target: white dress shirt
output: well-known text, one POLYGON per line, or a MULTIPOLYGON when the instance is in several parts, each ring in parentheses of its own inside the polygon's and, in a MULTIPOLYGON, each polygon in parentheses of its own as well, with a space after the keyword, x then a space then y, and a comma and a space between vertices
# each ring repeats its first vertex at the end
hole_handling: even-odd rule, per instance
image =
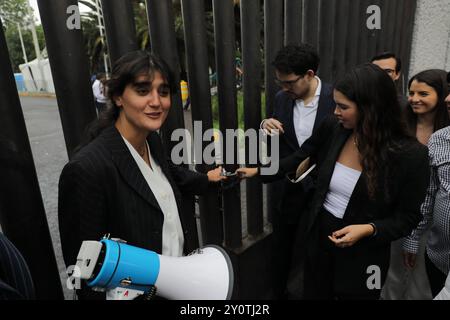
POLYGON ((321 81, 318 77, 314 77, 318 80, 318 85, 316 89, 315 94, 312 100, 309 104, 305 105, 303 99, 296 99, 293 114, 293 122, 296 135, 299 146, 301 146, 312 134, 313 129, 317 113, 321 90, 322 86, 321 81))
POLYGON ((93 94, 97 102, 98 101, 100 103, 106 103, 107 101, 107 99, 104 94, 104 86, 101 82, 100 80, 96 79, 93 84, 92 86, 93 94))
POLYGON ((136 162, 139 168, 155 197, 164 215, 162 238, 162 254, 168 256, 182 256, 183 252, 184 239, 183 232, 173 189, 160 167, 151 155, 151 153, 147 143, 147 148, 152 168, 147 164, 134 148, 126 139, 122 137, 136 162))

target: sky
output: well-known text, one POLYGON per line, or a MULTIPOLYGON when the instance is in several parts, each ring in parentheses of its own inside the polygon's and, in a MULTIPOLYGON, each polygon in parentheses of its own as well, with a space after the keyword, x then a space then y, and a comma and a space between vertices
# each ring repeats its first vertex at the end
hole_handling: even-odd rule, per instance
MULTIPOLYGON (((37 22, 37 24, 41 24, 40 16, 39 15, 39 11, 37 3, 37 0, 28 0, 28 1, 30 5, 34 10, 35 15, 37 22)), ((91 10, 89 8, 81 4, 79 6, 80 8, 80 13, 91 10)))

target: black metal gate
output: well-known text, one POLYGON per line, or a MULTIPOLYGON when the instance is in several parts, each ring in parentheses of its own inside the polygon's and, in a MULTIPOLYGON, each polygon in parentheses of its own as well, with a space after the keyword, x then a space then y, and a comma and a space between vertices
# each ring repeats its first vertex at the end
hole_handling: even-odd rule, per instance
MULTIPOLYGON (((180 58, 186 60, 193 121, 202 121, 203 131, 213 127, 208 66, 214 63, 209 61, 206 47, 205 6, 212 4, 214 22, 220 130, 237 128, 238 122, 236 95, 235 60, 238 37, 241 43, 243 70, 244 129, 259 129, 263 108, 266 114, 271 114, 276 88, 271 62, 276 53, 284 44, 302 41, 311 43, 318 48, 321 58, 320 76, 324 81, 331 82, 354 65, 367 61, 375 53, 387 50, 395 52, 404 60, 404 70, 408 70, 416 5, 416 0, 214 0, 146 0, 146 6, 152 50, 166 59, 175 72, 180 70, 180 58), (176 4, 182 6, 186 57, 178 57, 175 37, 173 8, 176 4), (381 29, 372 29, 367 22, 372 15, 368 8, 374 5, 381 9, 381 29), (240 35, 235 32, 236 14, 240 15, 240 35), (265 93, 265 106, 261 105, 262 87, 265 93)), ((22 252, 30 266, 39 299, 62 299, 62 291, 26 130, 9 60, 5 39, 1 27, 0 38, 0 160, 0 222, 3 230, 22 252)), ((242 234, 241 190, 239 185, 222 192, 222 202, 218 198, 218 188, 199 199, 202 238, 204 243, 222 244, 236 253, 237 286, 236 299, 262 299, 271 297, 269 256, 271 239, 270 224, 264 223, 263 203, 270 200, 270 188, 267 201, 263 199, 263 187, 259 182, 245 181, 247 232, 242 234)), ((77 4, 77 0, 38 0, 66 144, 69 158, 79 142, 85 126, 95 118, 94 101, 89 83, 88 62, 83 47, 83 33, 81 29, 67 27, 67 8, 77 4)), ((132 3, 128 0, 102 0, 110 58, 112 62, 124 53, 137 48, 132 3)), ((170 133, 175 129, 184 127, 181 96, 172 96, 172 107, 163 131, 164 142, 171 148, 170 133)), ((183 213, 190 219, 191 234, 196 234, 194 203, 191 197, 188 211, 183 213)), ((198 246, 198 237, 187 239, 191 248, 198 246)), ((198 165, 197 170, 207 172, 208 166, 198 165)), ((232 172, 237 164, 225 166, 232 172)))

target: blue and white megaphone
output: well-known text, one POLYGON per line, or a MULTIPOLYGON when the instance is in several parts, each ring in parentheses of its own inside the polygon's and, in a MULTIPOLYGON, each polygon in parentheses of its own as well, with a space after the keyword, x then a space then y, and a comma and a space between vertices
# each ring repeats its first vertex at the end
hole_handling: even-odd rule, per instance
POLYGON ((105 238, 100 241, 83 241, 77 259, 77 266, 80 273, 80 278, 87 281, 87 285, 95 290, 105 291, 120 288, 147 292, 152 290, 156 287, 158 295, 164 298, 176 300, 221 300, 230 299, 233 292, 234 273, 230 259, 225 250, 217 246, 208 246, 198 249, 188 256, 180 257, 173 257, 160 255, 152 251, 129 245, 122 240, 105 238))

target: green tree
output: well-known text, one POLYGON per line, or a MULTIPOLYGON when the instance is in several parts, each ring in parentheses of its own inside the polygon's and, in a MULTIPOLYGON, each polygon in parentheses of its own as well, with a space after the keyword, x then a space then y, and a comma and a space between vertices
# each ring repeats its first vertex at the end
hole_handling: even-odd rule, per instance
POLYGON ((12 24, 21 23, 25 17, 29 16, 30 12, 27 0, 2 0, 0 3, 0 17, 5 27, 9 27, 12 24))
MULTIPOLYGON (((23 38, 24 46, 28 61, 35 59, 36 57, 31 31, 28 30, 28 25, 34 20, 33 11, 29 6, 27 0, 2 0, 0 3, 0 17, 3 23, 5 36, 9 51, 11 62, 14 72, 19 72, 19 65, 25 63, 23 53, 22 46, 20 40, 18 29, 20 27, 23 38)), ((38 40, 41 48, 44 47, 44 35, 41 25, 36 28, 38 40)))
MULTIPOLYGON (((19 65, 25 63, 21 44, 20 39, 18 34, 17 25, 10 25, 5 31, 5 36, 8 47, 11 62, 14 72, 20 72, 19 65)), ((22 29, 22 34, 24 43, 25 51, 26 52, 28 61, 33 61, 36 57, 35 48, 34 48, 32 36, 31 31, 22 29)), ((42 26, 36 26, 36 31, 40 48, 44 48, 45 44, 44 34, 42 26)))

